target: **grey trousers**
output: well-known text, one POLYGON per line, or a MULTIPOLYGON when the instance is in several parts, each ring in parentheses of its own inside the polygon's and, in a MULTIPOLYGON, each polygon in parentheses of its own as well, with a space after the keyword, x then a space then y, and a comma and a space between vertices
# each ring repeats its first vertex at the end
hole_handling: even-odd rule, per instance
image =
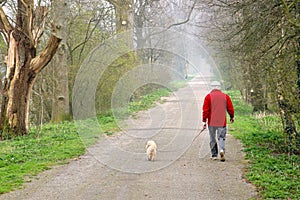
POLYGON ((219 149, 225 151, 225 143, 227 128, 225 127, 219 127, 209 126, 208 128, 210 136, 210 146, 212 157, 217 157, 218 153, 218 144, 216 139, 216 135, 219 143, 219 149))

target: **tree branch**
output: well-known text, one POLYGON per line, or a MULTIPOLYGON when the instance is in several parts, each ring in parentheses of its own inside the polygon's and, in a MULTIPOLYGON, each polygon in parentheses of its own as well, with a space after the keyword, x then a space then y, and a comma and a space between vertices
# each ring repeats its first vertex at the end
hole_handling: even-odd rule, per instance
POLYGON ((165 29, 161 31, 155 32, 150 35, 146 37, 146 39, 150 38, 152 36, 160 34, 166 31, 175 26, 178 26, 186 23, 189 22, 191 15, 194 9, 197 2, 197 0, 194 0, 194 1, 189 13, 188 12, 188 16, 184 21, 176 23, 170 25, 165 29))
POLYGON ((178 26, 186 23, 189 22, 191 15, 195 7, 197 0, 195 0, 188 14, 188 16, 184 21, 169 25, 167 28, 167 30, 173 27, 174 26, 178 26))
POLYGON ((106 0, 113 5, 115 7, 119 6, 118 5, 118 1, 114 0, 106 0))
POLYGON ((8 44, 9 40, 9 34, 10 32, 13 28, 11 24, 10 24, 2 7, 1 5, 0 8, 0 30, 4 35, 5 39, 8 44))
POLYGON ((36 73, 38 73, 49 63, 56 52, 62 39, 55 36, 56 35, 51 34, 51 35, 46 46, 42 52, 36 57, 33 59, 32 60, 30 64, 30 69, 34 71, 36 73))
POLYGON ((288 22, 295 27, 299 29, 300 28, 299 19, 298 22, 296 17, 295 19, 291 16, 290 9, 294 4, 293 1, 289 6, 288 4, 285 0, 281 0, 282 4, 283 2, 284 7, 284 11, 287 17, 288 22))

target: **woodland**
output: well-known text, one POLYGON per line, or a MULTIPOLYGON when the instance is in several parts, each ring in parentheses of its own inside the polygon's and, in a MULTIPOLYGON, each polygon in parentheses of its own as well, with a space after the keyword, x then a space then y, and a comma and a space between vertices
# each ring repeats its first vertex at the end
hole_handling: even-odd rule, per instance
MULTIPOLYGON (((300 138, 299 126, 300 120, 300 0, 145 0, 76 0, 72 1, 62 0, 0 0, 0 57, 1 92, 0 135, 2 141, 11 137, 26 135, 31 126, 41 126, 46 123, 56 123, 66 120, 72 120, 72 90, 76 75, 84 60, 96 45, 125 31, 132 31, 132 36, 129 40, 139 45, 148 42, 136 29, 148 27, 159 27, 165 30, 175 30, 195 37, 202 45, 207 47, 214 60, 222 77, 225 89, 238 90, 244 101, 253 106, 253 113, 271 113, 280 116, 282 128, 289 147, 289 153, 299 154, 300 138)), ((120 57, 114 61, 101 77, 98 88, 104 95, 96 99, 96 109, 98 113, 109 112, 112 90, 117 80, 129 70, 142 63, 181 63, 177 69, 185 75, 185 59, 157 49, 144 49, 140 47, 138 52, 133 52, 120 57)), ((151 85, 138 90, 133 99, 149 92, 159 86, 151 85)))

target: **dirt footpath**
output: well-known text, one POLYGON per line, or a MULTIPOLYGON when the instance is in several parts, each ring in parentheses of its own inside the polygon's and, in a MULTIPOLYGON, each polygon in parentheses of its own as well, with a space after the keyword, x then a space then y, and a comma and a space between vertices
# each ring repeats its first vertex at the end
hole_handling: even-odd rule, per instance
POLYGON ((19 190, 0 196, 0 200, 102 200, 120 199, 129 200, 155 199, 160 200, 192 199, 199 200, 204 199, 221 200, 239 200, 252 198, 256 196, 255 188, 246 182, 242 176, 242 170, 245 166, 244 156, 240 142, 228 134, 226 142, 226 162, 211 161, 208 146, 208 134, 205 130, 194 142, 193 140, 198 134, 201 127, 199 110, 202 104, 202 100, 207 91, 206 86, 201 77, 197 77, 190 83, 189 87, 182 89, 165 99, 165 103, 159 104, 154 108, 144 112, 140 112, 136 118, 127 121, 123 132, 110 137, 103 137, 97 144, 90 148, 86 154, 64 166, 59 166, 42 173, 34 180, 25 184, 24 189, 19 190), (158 149, 156 161, 147 161, 144 149, 147 139, 154 139, 157 143, 158 149))

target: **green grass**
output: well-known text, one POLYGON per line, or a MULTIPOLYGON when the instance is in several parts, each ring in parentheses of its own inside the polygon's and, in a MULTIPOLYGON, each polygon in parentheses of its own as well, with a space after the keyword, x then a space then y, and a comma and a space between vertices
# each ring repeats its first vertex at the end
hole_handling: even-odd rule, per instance
POLYGON ((265 199, 300 199, 300 159, 299 155, 287 155, 287 146, 285 142, 285 135, 283 134, 279 116, 273 115, 252 115, 252 108, 240 100, 238 92, 235 91, 228 93, 232 98, 236 111, 235 123, 230 126, 230 133, 242 141, 246 155, 246 159, 248 159, 250 164, 245 175, 249 181, 255 185, 258 189, 260 198, 265 199))
MULTIPOLYGON (((55 166, 67 163, 72 159, 76 158, 85 153, 87 146, 95 143, 102 133, 110 135, 120 130, 117 125, 111 112, 101 115, 96 118, 101 126, 101 133, 97 128, 89 127, 89 125, 96 122, 92 120, 86 120, 82 121, 82 129, 88 132, 87 135, 79 135, 74 123, 70 121, 56 124, 46 124, 40 129, 36 127, 30 129, 30 133, 26 136, 18 137, 8 140, 0 141, 0 194, 5 193, 20 188, 24 182, 28 181, 41 172, 55 166)), ((138 102, 133 102, 130 106, 130 113, 134 113, 141 110, 146 110, 153 106, 155 101, 159 101, 160 97, 169 95, 170 91, 164 88, 163 88, 142 97, 138 102)), ((181 83, 175 87, 181 87, 185 84, 181 83)))
POLYGON ((139 101, 133 102, 130 103, 129 107, 129 111, 130 113, 134 113, 139 111, 144 110, 151 108, 154 104, 154 102, 159 101, 162 96, 167 96, 171 93, 170 92, 167 88, 161 88, 156 91, 142 97, 139 101))
MULTIPOLYGON (((17 137, 10 140, 0 141, 0 194, 5 193, 20 188, 25 181, 28 181, 37 174, 54 166, 67 163, 72 159, 76 158, 85 153, 87 145, 94 144, 101 134, 99 131, 90 138, 85 138, 83 143, 83 136, 78 134, 74 122, 64 122, 57 124, 46 124, 39 130, 32 128, 27 136, 17 137)), ((109 134, 118 130, 118 128, 115 123, 112 116, 99 116, 98 120, 101 126, 102 133, 109 134)))
POLYGON ((25 136, 15 138, 11 140, 1 141, 0 146, 0 193, 4 193, 20 187, 23 183, 26 180, 40 172, 48 169, 55 165, 66 163, 69 159, 77 157, 84 153, 85 149, 76 131, 74 124, 70 122, 66 122, 55 125, 45 125, 40 131, 38 135, 37 134, 36 129, 31 129, 29 134, 25 136))
POLYGON ((188 81, 192 79, 192 77, 189 77, 187 80, 175 81, 171 83, 169 88, 162 87, 162 88, 155 90, 155 91, 141 97, 142 98, 137 101, 133 102, 130 103, 129 108, 129 113, 132 114, 142 110, 146 110, 150 108, 155 105, 155 102, 160 101, 160 98, 163 97, 169 96, 171 92, 175 91, 186 86, 187 82, 188 81))

